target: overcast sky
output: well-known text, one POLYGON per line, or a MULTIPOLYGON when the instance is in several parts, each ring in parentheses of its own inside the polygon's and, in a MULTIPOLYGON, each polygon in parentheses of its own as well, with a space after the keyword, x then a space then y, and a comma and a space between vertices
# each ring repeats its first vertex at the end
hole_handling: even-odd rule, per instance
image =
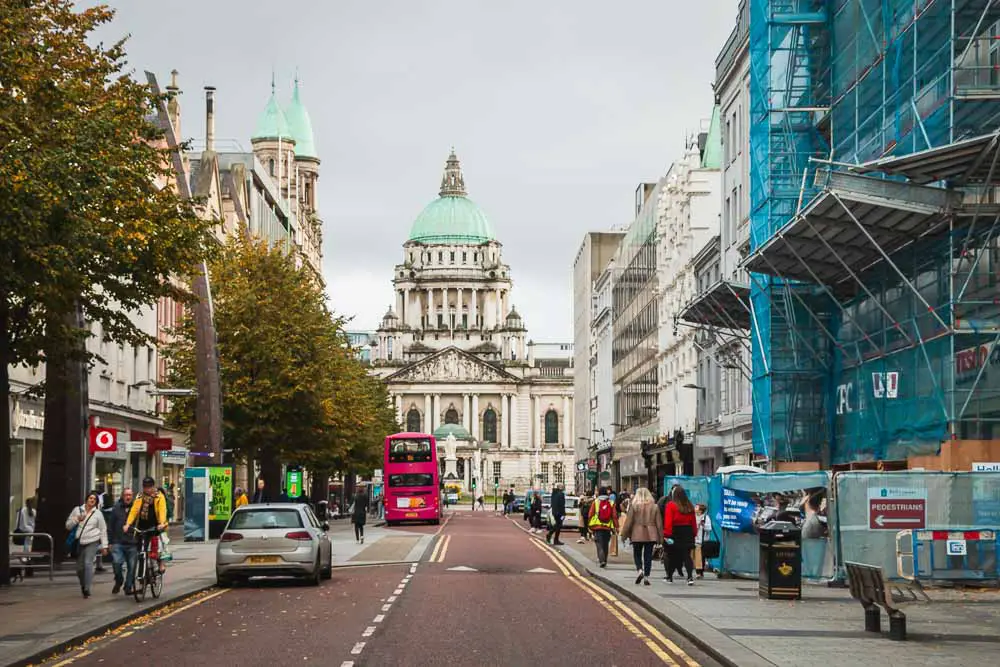
POLYGON ((249 147, 249 138, 268 97, 272 68, 284 103, 297 68, 321 159, 319 209, 324 221, 324 271, 333 308, 355 318, 351 328, 373 329, 393 299, 390 280, 413 219, 437 194, 444 163, 452 145, 461 160, 470 197, 485 210, 501 242, 514 279, 513 299, 535 341, 572 341, 572 264, 585 232, 631 223, 635 185, 656 180, 682 151, 684 140, 711 113, 714 60, 735 23, 738 0, 653 0, 610 2, 591 0, 283 0, 172 0, 168 3, 117 0, 118 16, 105 38, 130 33, 130 63, 137 71, 152 70, 165 87, 172 68, 180 71, 183 135, 202 140, 204 131, 203 85, 217 86, 217 137, 249 147))

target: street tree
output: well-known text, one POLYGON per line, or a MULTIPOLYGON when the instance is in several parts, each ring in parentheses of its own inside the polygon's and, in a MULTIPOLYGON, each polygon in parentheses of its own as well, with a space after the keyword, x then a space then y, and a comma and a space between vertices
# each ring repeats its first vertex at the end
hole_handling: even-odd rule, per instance
MULTIPOLYGON (((210 229, 196 215, 193 202, 180 200, 169 185, 173 177, 160 130, 147 119, 150 110, 163 101, 145 85, 134 80, 127 69, 125 40, 108 45, 94 42, 93 31, 111 21, 114 13, 106 7, 79 8, 70 0, 20 0, 0 3, 0 207, 4 217, 0 230, 0 393, 10 405, 10 365, 47 365, 46 400, 85 401, 82 374, 72 370, 73 364, 90 361, 84 342, 91 334, 90 323, 98 324, 103 338, 123 344, 141 345, 153 342, 133 324, 132 314, 155 304, 160 297, 189 298, 187 291, 168 277, 193 271, 204 256, 210 229)), ((83 423, 67 424, 58 413, 47 418, 37 530, 62 535, 62 522, 82 489, 83 423)), ((10 409, 0 410, 0 497, 10 497, 10 409)), ((9 581, 8 540, 0 540, 0 585, 9 581)), ((9 513, 0 511, 0 536, 9 533, 9 513)))
MULTIPOLYGON (((329 469, 348 456, 353 434, 365 434, 370 441, 377 420, 384 421, 388 403, 348 347, 343 320, 330 313, 322 289, 308 266, 297 266, 295 256, 262 240, 244 237, 231 239, 210 266, 221 383, 224 443, 235 459, 246 462, 249 478, 257 462, 268 487, 275 496, 280 488, 281 463, 304 465, 313 470, 329 469)), ((178 329, 175 341, 168 349, 172 386, 188 386, 194 377, 194 324, 189 316, 178 329)), ((184 397, 174 401, 167 423, 190 434, 194 426, 194 399, 184 397)))

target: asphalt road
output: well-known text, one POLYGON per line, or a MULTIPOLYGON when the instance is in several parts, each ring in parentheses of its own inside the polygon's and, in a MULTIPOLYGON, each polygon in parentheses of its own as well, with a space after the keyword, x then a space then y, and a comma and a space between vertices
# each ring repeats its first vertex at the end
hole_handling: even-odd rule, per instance
MULTIPOLYGON (((253 665, 310 664, 350 667, 394 665, 403 666, 573 664, 624 665, 715 665, 712 661, 635 606, 580 575, 570 562, 510 521, 487 513, 454 513, 441 528, 419 564, 339 569, 318 588, 277 581, 209 592, 196 599, 179 603, 150 618, 136 621, 46 664, 50 665, 227 664, 253 665)), ((427 531, 403 527, 403 532, 427 531)))

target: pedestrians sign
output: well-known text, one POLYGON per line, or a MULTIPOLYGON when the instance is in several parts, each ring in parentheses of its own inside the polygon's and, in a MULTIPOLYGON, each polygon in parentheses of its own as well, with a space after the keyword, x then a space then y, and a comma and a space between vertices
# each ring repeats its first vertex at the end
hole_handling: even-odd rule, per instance
POLYGON ((927 494, 926 489, 877 487, 870 487, 868 491, 869 509, 869 529, 877 530, 923 529, 926 524, 926 510, 927 494))

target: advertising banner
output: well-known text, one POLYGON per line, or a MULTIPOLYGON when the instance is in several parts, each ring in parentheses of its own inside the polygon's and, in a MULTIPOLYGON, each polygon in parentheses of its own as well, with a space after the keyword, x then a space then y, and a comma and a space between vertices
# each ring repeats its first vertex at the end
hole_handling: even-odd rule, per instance
POLYGON ((232 515, 233 492, 233 468, 229 466, 212 466, 207 468, 209 472, 209 480, 211 491, 209 510, 209 520, 214 521, 228 521, 232 515))
POLYGON ((288 498, 292 499, 297 498, 303 494, 303 474, 301 470, 294 470, 290 469, 286 471, 286 482, 285 487, 288 498))
POLYGON ((723 487, 723 505, 722 528, 730 531, 754 533, 753 519, 757 506, 749 492, 739 491, 723 487))

